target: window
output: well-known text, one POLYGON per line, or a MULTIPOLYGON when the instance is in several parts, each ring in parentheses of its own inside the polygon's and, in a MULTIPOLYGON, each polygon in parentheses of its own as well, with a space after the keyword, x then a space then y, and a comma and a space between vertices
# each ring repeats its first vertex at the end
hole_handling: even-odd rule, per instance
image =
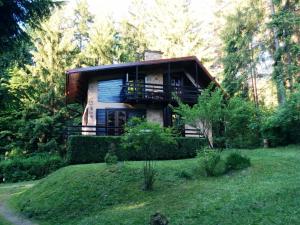
POLYGON ((123 83, 123 79, 115 79, 113 80, 99 81, 98 84, 98 91, 97 89, 98 95, 98 102, 103 102, 112 103, 121 102, 121 92, 123 83))

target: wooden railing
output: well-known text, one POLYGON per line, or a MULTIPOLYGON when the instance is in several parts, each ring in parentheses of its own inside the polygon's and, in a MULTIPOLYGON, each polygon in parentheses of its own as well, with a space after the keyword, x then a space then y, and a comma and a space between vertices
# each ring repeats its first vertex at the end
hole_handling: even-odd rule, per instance
MULTIPOLYGON (((101 125, 91 126, 85 126, 78 125, 74 126, 69 126, 68 125, 66 134, 67 136, 74 135, 80 135, 99 136, 119 136, 123 134, 124 134, 124 127, 118 127, 101 125)), ((200 129, 194 128, 183 128, 175 130, 174 131, 174 136, 198 137, 202 138, 203 136, 200 129)))
POLYGON ((125 102, 138 101, 159 101, 157 102, 166 101, 175 101, 174 94, 180 98, 184 102, 192 103, 196 103, 198 97, 201 93, 201 89, 191 86, 180 86, 168 85, 149 83, 131 81, 133 82, 126 82, 122 87, 122 97, 125 102))

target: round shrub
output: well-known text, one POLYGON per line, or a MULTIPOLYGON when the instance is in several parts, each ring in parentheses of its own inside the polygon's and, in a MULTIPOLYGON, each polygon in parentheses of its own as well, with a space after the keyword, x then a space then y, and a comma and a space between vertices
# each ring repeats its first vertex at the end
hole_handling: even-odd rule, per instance
POLYGON ((233 152, 235 153, 231 153, 226 159, 226 169, 227 171, 234 170, 238 170, 246 168, 250 166, 251 164, 250 159, 247 157, 243 156, 239 153, 237 152, 233 152))
POLYGON ((226 165, 224 161, 225 160, 222 160, 219 152, 215 150, 210 150, 204 149, 203 151, 198 153, 198 163, 200 171, 200 172, 202 175, 211 176, 218 176, 224 174, 226 170, 226 165))

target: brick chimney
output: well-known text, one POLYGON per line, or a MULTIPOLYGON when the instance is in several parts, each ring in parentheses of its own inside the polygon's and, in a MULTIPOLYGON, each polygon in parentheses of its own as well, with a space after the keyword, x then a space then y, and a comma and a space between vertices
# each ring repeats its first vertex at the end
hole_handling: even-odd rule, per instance
POLYGON ((159 51, 149 50, 145 50, 144 53, 144 59, 145 61, 152 60, 157 60, 162 58, 163 52, 159 51))

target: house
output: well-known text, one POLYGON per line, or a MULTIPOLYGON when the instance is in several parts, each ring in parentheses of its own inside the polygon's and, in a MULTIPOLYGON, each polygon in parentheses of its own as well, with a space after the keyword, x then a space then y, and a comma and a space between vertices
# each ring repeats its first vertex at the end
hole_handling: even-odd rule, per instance
MULTIPOLYGON (((165 59, 161 58, 162 54, 158 51, 146 51, 144 54, 144 61, 129 63, 106 65, 73 69, 66 71, 66 103, 72 103, 79 102, 85 107, 82 118, 82 127, 80 127, 82 134, 97 135, 122 135, 124 125, 131 117, 143 117, 150 121, 156 122, 166 127, 177 125, 178 116, 173 113, 169 105, 176 105, 176 101, 174 97, 176 95, 185 103, 192 105, 196 103, 198 97, 203 89, 207 88, 210 83, 213 82, 218 85, 214 79, 195 56, 165 59)), ((195 135, 199 130, 186 125, 181 126, 184 136, 195 135)))

